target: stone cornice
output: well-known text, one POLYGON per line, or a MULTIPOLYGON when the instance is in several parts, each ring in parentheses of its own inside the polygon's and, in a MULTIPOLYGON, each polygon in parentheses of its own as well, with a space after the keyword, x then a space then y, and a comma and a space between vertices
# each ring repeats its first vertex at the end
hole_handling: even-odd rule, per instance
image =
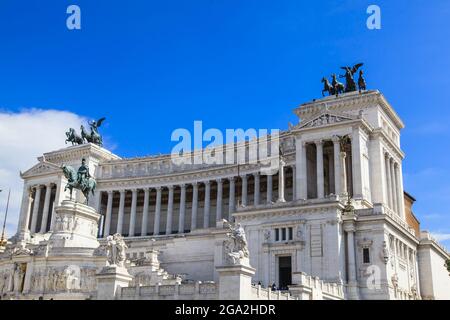
POLYGON ((54 163, 61 163, 73 161, 79 161, 83 157, 93 157, 101 161, 116 159, 121 159, 120 157, 103 148, 91 143, 73 146, 46 153, 42 156, 38 158, 39 162, 43 160, 54 163))
POLYGON ((276 205, 276 203, 271 206, 252 207, 246 208, 246 211, 240 211, 233 213, 233 215, 237 221, 244 221, 265 219, 277 217, 294 216, 302 214, 308 214, 329 213, 330 209, 338 211, 342 210, 344 206, 341 202, 337 201, 310 203, 299 201, 294 201, 276 205))
POLYGON ((303 104, 294 110, 294 113, 302 119, 309 119, 322 110, 327 109, 331 111, 337 110, 342 111, 349 110, 353 110, 356 108, 364 108, 372 105, 377 104, 387 113, 398 128, 399 129, 404 128, 404 124, 398 115, 384 97, 378 90, 371 90, 362 93, 356 92, 347 93, 342 95, 337 98, 333 96, 323 98, 303 104))

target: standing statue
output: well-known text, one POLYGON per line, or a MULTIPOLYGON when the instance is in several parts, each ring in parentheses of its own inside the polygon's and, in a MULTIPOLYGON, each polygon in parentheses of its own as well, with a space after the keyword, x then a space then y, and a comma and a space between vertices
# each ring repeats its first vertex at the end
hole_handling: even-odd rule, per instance
POLYGON ((110 266, 114 266, 123 267, 126 259, 126 250, 127 246, 124 241, 122 236, 118 233, 115 234, 106 238, 107 242, 106 248, 107 250, 107 261, 110 266))
POLYGON ((244 263, 248 263, 249 254, 248 245, 246 238, 245 231, 241 224, 239 223, 234 226, 228 223, 228 227, 231 232, 227 233, 228 238, 225 242, 225 251, 227 259, 234 265, 244 263))
POLYGON ((105 119, 105 117, 103 117, 96 121, 95 120, 90 122, 89 123, 91 130, 91 135, 92 143, 96 144, 100 146, 103 144, 101 135, 98 133, 98 129, 101 125, 105 119))
POLYGON ((349 66, 342 67, 340 68, 346 71, 345 75, 341 76, 343 75, 339 76, 342 78, 345 77, 346 81, 345 90, 345 92, 349 92, 356 91, 356 84, 353 78, 354 75, 357 71, 363 64, 364 63, 359 63, 351 67, 349 66))
POLYGON ((96 186, 96 180, 90 175, 88 166, 87 166, 84 157, 80 167, 77 172, 73 167, 64 165, 62 167, 63 172, 68 181, 67 185, 65 186, 64 191, 68 189, 70 190, 70 200, 72 200, 72 192, 74 188, 82 191, 82 192, 86 199, 86 204, 88 204, 89 193, 90 195, 91 191, 93 196, 96 186))
POLYGON ((362 92, 360 91, 366 90, 366 82, 364 77, 363 76, 364 73, 362 69, 359 72, 358 84, 359 92, 360 93, 362 92))
POLYGON ((76 133, 75 129, 71 128, 70 127, 68 132, 66 132, 67 140, 66 138, 65 143, 70 142, 73 144, 71 145, 78 145, 83 144, 84 141, 82 137, 76 133))
POLYGON ((13 277, 13 283, 14 287, 13 290, 15 292, 22 292, 22 288, 24 276, 24 272, 20 264, 16 263, 15 262, 13 277))

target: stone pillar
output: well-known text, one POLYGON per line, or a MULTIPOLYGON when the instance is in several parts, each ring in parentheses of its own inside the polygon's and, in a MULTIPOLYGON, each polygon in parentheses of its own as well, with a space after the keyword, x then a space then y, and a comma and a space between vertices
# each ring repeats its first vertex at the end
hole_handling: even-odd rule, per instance
POLYGON ((341 180, 342 176, 340 170, 341 172, 340 149, 340 143, 339 138, 338 136, 334 136, 332 137, 333 145, 333 149, 334 169, 334 174, 335 182, 334 180, 335 188, 335 193, 336 195, 340 195, 343 191, 341 189, 342 185, 341 180))
POLYGON ((179 219, 178 232, 179 234, 184 233, 185 218, 185 214, 186 194, 186 186, 185 184, 181 184, 180 186, 181 190, 180 197, 179 219))
POLYGON ((391 187, 390 191, 391 193, 392 205, 391 207, 392 211, 396 212, 397 202, 396 195, 395 197, 396 187, 396 182, 394 177, 393 166, 394 168, 393 160, 392 156, 389 160, 389 174, 391 183, 391 187))
POLYGON ((340 179, 339 177, 340 183, 341 196, 342 195, 346 195, 348 194, 347 185, 347 178, 346 159, 346 152, 342 151, 339 154, 340 159, 339 164, 340 170, 339 168, 340 174, 340 179))
POLYGON ((132 199, 130 217, 129 230, 128 234, 130 237, 134 236, 135 232, 136 211, 137 203, 137 196, 138 194, 137 189, 132 189, 132 199))
POLYGON ((296 191, 297 187, 296 178, 296 165, 293 165, 291 166, 292 170, 292 186, 293 190, 292 195, 292 200, 296 200, 296 196, 297 192, 296 191))
POLYGON ((283 160, 281 158, 280 161, 279 172, 278 179, 278 198, 277 202, 285 202, 285 185, 284 166, 285 164, 283 160))
POLYGON ((52 231, 54 230, 54 226, 56 217, 56 213, 55 210, 56 206, 60 204, 62 200, 64 200, 65 195, 64 186, 65 182, 65 178, 63 177, 58 177, 59 180, 57 181, 56 186, 56 190, 55 197, 53 205, 51 220, 50 229, 52 231))
POLYGON ((166 235, 168 235, 172 233, 172 229, 173 211, 173 204, 174 190, 174 186, 170 185, 171 186, 168 186, 169 191, 168 200, 167 214, 166 227, 166 235))
POLYGON ((216 180, 217 184, 217 189, 216 208, 216 221, 220 221, 222 218, 222 207, 223 189, 223 184, 222 179, 218 179, 216 180))
POLYGON ((154 230, 153 235, 159 235, 160 231, 160 225, 161 207, 161 203, 162 191, 161 187, 157 187, 156 190, 157 191, 156 198, 155 213, 154 230))
POLYGON ((399 211, 400 209, 399 215, 404 218, 405 218, 404 198, 403 178, 402 175, 402 167, 401 163, 398 163, 397 166, 397 176, 398 178, 397 183, 399 199, 400 199, 399 204, 399 211))
POLYGON ((42 186, 40 185, 38 186, 36 186, 35 198, 34 199, 33 209, 31 225, 31 233, 35 233, 37 230, 36 231, 37 223, 37 219, 38 219, 40 199, 42 186))
POLYGON ((254 206, 255 206, 259 205, 260 201, 260 176, 259 172, 255 173, 254 174, 254 206))
POLYGON ((307 172, 306 143, 302 139, 298 138, 296 140, 296 174, 295 178, 296 182, 296 188, 295 199, 307 199, 307 172))
POLYGON ((95 201, 95 208, 97 213, 101 214, 101 205, 102 195, 102 191, 96 191, 95 194, 94 203, 95 201))
POLYGON ((316 154, 317 174, 317 198, 324 198, 324 177, 323 156, 323 144, 322 140, 317 140, 316 142, 315 140, 316 148, 316 154))
POLYGON ((243 207, 247 206, 247 175, 245 174, 241 176, 242 184, 242 195, 241 204, 243 207))
POLYGON ((267 176, 267 204, 271 204, 272 202, 273 197, 272 193, 273 185, 273 175, 269 174, 267 176))
POLYGON ((235 179, 236 178, 232 177, 230 178, 229 179, 230 184, 229 191, 229 204, 228 221, 230 221, 231 222, 233 217, 232 216, 235 210, 235 179))
POLYGON ((352 155, 352 170, 353 194, 353 198, 358 199, 363 199, 363 186, 362 161, 361 138, 361 133, 359 127, 354 127, 352 133, 351 141, 352 155))
POLYGON ((26 239, 28 237, 29 233, 28 225, 29 225, 31 211, 32 197, 32 191, 31 189, 28 185, 24 184, 23 193, 22 197, 21 210, 17 233, 19 241, 20 240, 26 239))
POLYGON ((47 224, 48 220, 48 216, 50 207, 50 200, 52 184, 50 183, 49 183, 45 185, 46 190, 45 193, 45 198, 43 211, 40 229, 40 233, 45 233, 46 231, 47 224))
POLYGON ((118 219, 116 232, 120 234, 122 234, 123 224, 124 216, 125 198, 126 194, 126 190, 121 190, 119 191, 120 195, 119 208, 118 215, 118 219))
POLYGON ((229 266, 224 266, 216 267, 216 271, 218 272, 219 276, 219 300, 251 300, 256 298, 253 297, 252 290, 251 281, 252 277, 255 273, 255 269, 249 266, 243 265, 231 265, 229 266))
POLYGON ((141 236, 146 236, 148 231, 148 224, 149 204, 150 190, 149 188, 145 188, 144 191, 144 200, 142 217, 141 228, 141 236))
POLYGON ((206 181, 204 182, 205 188, 205 192, 204 211, 203 228, 209 228, 209 224, 210 204, 210 181, 206 181))
POLYGON ((387 183, 386 196, 387 194, 387 203, 388 207, 392 208, 392 192, 391 194, 392 187, 392 183, 390 173, 390 164, 389 157, 388 153, 385 153, 385 171, 387 183))
POLYGON ((107 205, 106 216, 105 221, 104 232, 103 237, 110 235, 110 230, 112 215, 113 196, 113 192, 112 190, 108 190, 107 193, 108 194, 107 205))
POLYGON ((344 225, 344 229, 347 235, 347 250, 348 258, 347 262, 348 278, 348 289, 349 299, 358 299, 358 290, 357 285, 356 268, 355 247, 354 236, 355 228, 353 222, 348 224, 344 225))
POLYGON ((193 196, 192 203, 191 222, 191 231, 197 229, 197 224, 198 204, 198 184, 199 183, 195 182, 191 185, 193 185, 193 196))

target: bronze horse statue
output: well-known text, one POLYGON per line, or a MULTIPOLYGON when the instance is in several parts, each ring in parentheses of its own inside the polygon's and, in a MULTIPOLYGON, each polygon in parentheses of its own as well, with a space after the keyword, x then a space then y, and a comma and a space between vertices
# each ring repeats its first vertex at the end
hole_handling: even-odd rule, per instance
POLYGON ((330 82, 324 76, 321 81, 323 84, 324 82, 324 88, 322 91, 322 96, 324 96, 324 92, 328 92, 329 95, 334 95, 339 96, 337 95, 344 92, 344 85, 338 81, 335 74, 333 74, 332 76, 332 80, 333 78, 331 85, 330 82))
POLYGON ((83 138, 76 133, 75 129, 71 128, 70 127, 68 132, 66 132, 67 139, 65 141, 66 145, 68 141, 69 142, 72 142, 72 145, 78 144, 77 145, 83 144, 83 138))
POLYGON ((82 124, 80 128, 81 130, 81 136, 84 141, 85 139, 87 143, 92 143, 102 146, 102 141, 101 137, 98 133, 91 129, 91 133, 89 134, 85 129, 83 125, 82 124))
POLYGON ((62 168, 65 177, 67 178, 68 182, 64 189, 65 192, 68 188, 70 191, 70 200, 72 200, 72 193, 73 189, 77 189, 81 190, 86 200, 86 205, 88 205, 89 194, 92 193, 93 196, 96 187, 96 183, 95 179, 91 177, 83 179, 80 184, 78 180, 78 176, 77 172, 73 167, 64 165, 60 168, 62 168))

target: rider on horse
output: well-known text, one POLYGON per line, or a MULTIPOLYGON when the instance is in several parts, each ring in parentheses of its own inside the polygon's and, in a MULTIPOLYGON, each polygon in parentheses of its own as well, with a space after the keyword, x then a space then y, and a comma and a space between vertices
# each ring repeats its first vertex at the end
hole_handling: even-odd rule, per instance
POLYGON ((77 175, 77 182, 79 186, 83 189, 85 189, 87 186, 88 178, 90 178, 89 168, 86 164, 86 161, 83 157, 82 162, 82 163, 78 170, 77 175))

